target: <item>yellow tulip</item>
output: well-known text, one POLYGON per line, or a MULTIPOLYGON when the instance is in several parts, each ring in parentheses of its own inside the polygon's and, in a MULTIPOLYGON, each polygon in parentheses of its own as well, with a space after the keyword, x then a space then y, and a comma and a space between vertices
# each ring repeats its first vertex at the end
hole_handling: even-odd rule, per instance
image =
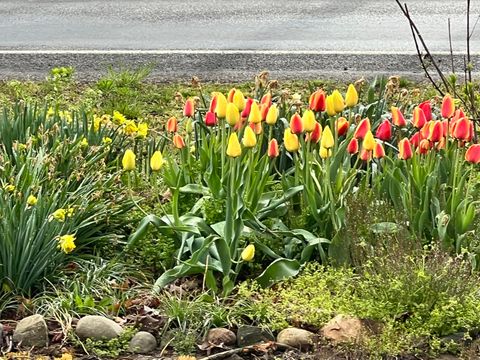
POLYGON ((232 133, 229 138, 226 154, 231 157, 237 157, 241 155, 241 147, 236 133, 232 133))
POLYGON ((153 171, 157 171, 160 170, 164 163, 163 157, 161 152, 159 151, 155 151, 152 156, 150 160, 150 166, 153 171))
POLYGON ((320 153, 320 157, 323 159, 325 159, 331 156, 332 153, 331 150, 323 147, 321 147, 319 153, 320 153))
POLYGON ((29 195, 27 199, 27 203, 29 206, 33 206, 36 205, 38 200, 37 199, 34 195, 29 195))
POLYGON ((249 262, 253 260, 255 255, 255 246, 252 244, 250 244, 242 251, 241 256, 241 257, 243 261, 247 261, 249 262))
POLYGON ((306 110, 303 114, 302 119, 304 131, 308 132, 312 132, 315 128, 315 125, 316 121, 314 112, 311 110, 306 110))
POLYGON ((336 113, 339 113, 343 111, 345 107, 345 103, 343 98, 341 94, 338 90, 334 90, 331 96, 332 96, 334 108, 336 113))
POLYGON ((350 108, 353 107, 358 104, 358 94, 356 89, 354 85, 352 84, 351 83, 348 87, 346 94, 345 100, 346 106, 350 108))
POLYGON ((239 90, 235 90, 235 92, 233 98, 233 103, 235 104, 239 111, 242 111, 245 107, 246 105, 246 101, 243 93, 239 90))
POLYGON ((235 126, 239 120, 240 116, 239 111, 237 107, 234 103, 228 103, 226 109, 226 119, 227 123, 231 126, 235 126))
POLYGON ((267 113, 266 119, 266 123, 269 125, 274 125, 277 121, 279 115, 279 111, 276 104, 272 104, 274 105, 271 105, 267 113))
POLYGON ((376 143, 373 135, 371 131, 369 129, 366 134, 363 140, 363 149, 370 151, 374 149, 376 143))
POLYGON ((214 111, 218 118, 225 118, 227 109, 227 100, 223 93, 215 93, 217 102, 214 111))
POLYGON ((132 150, 128 149, 127 149, 122 159, 122 164, 124 171, 130 171, 135 169, 135 161, 136 157, 132 150))
POLYGON ((249 112, 248 122, 257 124, 258 122, 259 124, 262 120, 262 118, 259 106, 258 106, 257 102, 254 101, 251 106, 250 113, 249 112))
POLYGON ((288 127, 284 132, 284 142, 286 150, 290 152, 294 152, 298 150, 299 148, 299 142, 298 137, 295 133, 294 135, 288 127))
POLYGON ((336 115, 337 111, 336 113, 335 109, 332 95, 328 95, 326 99, 326 111, 328 115, 328 116, 332 117, 332 116, 336 115))
POLYGON ((243 136, 242 141, 243 145, 247 148, 251 148, 255 146, 257 142, 256 136, 253 130, 250 126, 246 126, 243 136))
POLYGON ((328 125, 323 129, 323 131, 321 139, 321 147, 328 149, 333 147, 334 145, 334 138, 332 133, 328 125))

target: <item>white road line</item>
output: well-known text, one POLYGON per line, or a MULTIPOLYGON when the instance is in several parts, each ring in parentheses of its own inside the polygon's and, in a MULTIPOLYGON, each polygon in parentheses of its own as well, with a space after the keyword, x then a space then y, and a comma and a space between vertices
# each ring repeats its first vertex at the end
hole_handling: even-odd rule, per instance
MULTIPOLYGON (((106 55, 192 55, 207 55, 211 54, 226 55, 230 54, 237 55, 253 55, 257 54, 262 55, 416 55, 416 52, 410 51, 401 52, 397 51, 344 51, 288 50, 178 50, 174 49, 170 50, 130 50, 126 49, 122 50, 107 50, 91 49, 71 50, 57 49, 40 50, 0 50, 0 55, 73 55, 77 54, 106 55)), ((432 52, 432 55, 449 55, 449 52, 432 52)), ((465 55, 461 52, 454 52, 454 55, 465 55)), ((480 52, 476 53, 472 53, 472 55, 480 55, 480 52)))

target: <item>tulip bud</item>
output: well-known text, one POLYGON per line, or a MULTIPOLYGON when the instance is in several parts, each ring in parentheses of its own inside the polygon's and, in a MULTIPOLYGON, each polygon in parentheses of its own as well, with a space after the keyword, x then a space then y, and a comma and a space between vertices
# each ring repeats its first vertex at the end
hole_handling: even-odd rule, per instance
POLYGON ((178 134, 175 134, 173 138, 173 141, 174 145, 177 149, 181 149, 185 147, 185 143, 183 138, 178 134))
POLYGON ((332 99, 334 107, 336 113, 339 113, 343 111, 345 107, 345 103, 343 98, 341 94, 338 90, 334 90, 332 93, 332 99))
POLYGON ((385 157, 385 151, 383 146, 381 143, 377 142, 373 150, 373 157, 377 159, 381 159, 381 158, 385 157))
POLYGON ((434 121, 429 125, 429 129, 428 140, 432 142, 438 142, 443 136, 443 127, 442 122, 438 121, 434 121))
POLYGON ((431 147, 430 141, 426 139, 422 139, 424 140, 421 140, 417 149, 417 153, 420 154, 426 154, 431 147))
POLYGON ((378 127, 376 131, 376 137, 381 140, 384 141, 389 141, 392 135, 392 128, 391 124, 389 120, 384 120, 378 127))
POLYGON ((359 139, 363 139, 368 131, 370 131, 371 127, 369 118, 365 118, 359 122, 356 128, 353 137, 359 139))
POLYGON ((217 121, 216 116, 214 112, 209 111, 209 112, 206 113, 204 121, 205 121, 205 125, 211 127, 215 126, 217 123, 217 121))
POLYGON ((284 132, 284 144, 287 151, 292 152, 296 152, 299 148, 299 141, 297 135, 292 133, 289 127, 284 132))
POLYGON ((250 123, 254 123, 256 124, 261 122, 262 120, 262 118, 258 104, 255 102, 253 102, 251 106, 250 112, 249 115, 248 120, 250 123))
POLYGON ((186 100, 183 112, 183 115, 186 117, 193 117, 194 113, 194 103, 193 99, 190 98, 186 100))
POLYGON ((347 147, 347 152, 353 155, 354 154, 358 153, 359 148, 359 144, 357 139, 356 138, 352 138, 349 143, 347 147))
POLYGON ((312 132, 314 130, 316 122, 315 115, 312 110, 306 110, 303 114, 302 118, 303 126, 304 131, 308 132, 312 132))
POLYGON ((454 115, 455 111, 455 106, 453 98, 448 94, 446 94, 443 99, 442 103, 441 112, 443 118, 448 119, 452 117, 454 115))
POLYGON ((419 129, 420 129, 424 126, 426 122, 426 118, 424 112, 420 107, 416 107, 414 110, 413 115, 412 122, 415 127, 419 129))
POLYGON ((236 91, 235 87, 234 89, 233 87, 229 92, 227 96, 227 101, 230 103, 234 102, 233 101, 234 95, 236 91))
POLYGON ((326 101, 325 94, 323 90, 318 90, 311 94, 311 95, 309 99, 309 108, 314 111, 316 112, 320 112, 325 111, 326 107, 326 101))
POLYGON ((298 113, 293 114, 290 121, 290 128, 293 134, 299 134, 303 132, 303 123, 302 119, 298 113))
POLYGON ((160 170, 164 163, 163 157, 160 151, 155 151, 152 156, 150 160, 150 166, 152 170, 152 171, 156 171, 160 170))
POLYGON ((217 117, 221 119, 225 118, 226 115, 227 101, 226 97, 221 93, 217 93, 216 97, 217 101, 216 102, 216 106, 214 111, 217 117))
POLYGON ((214 112, 216 108, 217 104, 217 94, 220 94, 216 92, 215 91, 212 95, 211 102, 210 100, 209 112, 214 112))
POLYGON ((266 119, 270 106, 266 104, 261 104, 260 107, 261 119, 262 121, 266 120, 266 119))
POLYGON ((480 163, 480 144, 472 144, 467 150, 465 154, 465 160, 468 162, 476 164, 480 163))
POLYGON ((453 129, 452 136, 458 140, 462 140, 466 141, 469 139, 470 131, 470 121, 468 118, 464 117, 455 122, 454 128, 453 129))
POLYGON ((340 117, 335 121, 338 138, 344 135, 348 132, 349 127, 349 123, 347 119, 343 117, 340 117))
POLYGON ((241 155, 241 147, 236 133, 231 133, 230 137, 229 138, 228 144, 226 152, 227 156, 233 157, 233 158, 237 157, 241 155))
POLYGON ((130 171, 135 169, 135 161, 136 157, 132 150, 128 149, 127 149, 124 154, 122 161, 123 170, 126 171, 130 171))
POLYGON ((416 132, 410 139, 410 142, 413 147, 416 148, 418 147, 421 140, 420 132, 416 132))
POLYGON ((408 139, 409 138, 404 138, 399 142, 398 146, 399 150, 399 154, 398 155, 399 159, 406 160, 410 159, 413 155, 413 154, 410 142, 408 139))
POLYGON ((358 94, 356 89, 354 85, 352 84, 351 83, 348 87, 346 94, 345 100, 346 106, 350 108, 356 106, 358 102, 358 94))
POLYGON ((243 145, 247 148, 251 148, 255 146, 257 142, 256 136, 254 132, 250 126, 247 126, 245 129, 242 140, 243 145))
POLYGON ((370 151, 372 151, 374 148, 376 143, 373 135, 371 131, 369 130, 364 137, 362 146, 365 150, 370 151))
POLYGON ((407 125, 407 123, 401 111, 396 107, 392 106, 391 109, 392 117, 392 121, 394 125, 398 127, 402 127, 407 125))
POLYGON ((27 199, 27 205, 31 206, 35 206, 36 205, 38 201, 37 197, 36 197, 33 195, 29 195, 27 199))
POLYGON ((173 133, 177 132, 178 128, 178 123, 176 118, 172 116, 167 120, 166 127, 167 131, 173 133))
POLYGON ((250 244, 242 251, 241 256, 242 260, 245 261, 249 262, 253 261, 255 253, 255 248, 253 244, 250 244))
POLYGON ((270 92, 268 92, 262 96, 260 103, 262 105, 267 105, 265 106, 270 107, 272 103, 272 96, 270 92))
POLYGON ((432 116, 431 105, 430 101, 426 101, 422 103, 417 106, 422 109, 424 113, 426 121, 428 122, 428 121, 432 120, 432 116))
POLYGON ((271 139, 273 140, 270 140, 268 148, 268 156, 271 158, 275 158, 279 156, 279 148, 278 143, 276 139, 271 139))
POLYGON ((266 123, 269 125, 273 125, 275 124, 277 120, 279 115, 279 111, 276 104, 273 104, 269 109, 266 118, 266 123))
POLYGON ((251 110, 252 104, 254 103, 254 99, 250 98, 249 97, 246 101, 245 106, 242 112, 241 113, 241 118, 248 118, 251 110))
POLYGON ((362 161, 369 161, 371 160, 372 152, 363 148, 362 148, 359 156, 362 161))
POLYGON ((335 111, 335 107, 332 95, 328 95, 326 98, 326 111, 329 117, 335 116, 337 112, 335 111))
POLYGON ((328 125, 324 128, 321 138, 321 147, 328 149, 333 147, 334 145, 334 138, 332 133, 328 125))
POLYGON ((320 140, 322 133, 322 128, 320 124, 321 123, 315 122, 314 130, 311 133, 307 134, 307 141, 309 141, 316 144, 320 140))
POLYGON ((324 159, 325 159, 331 156, 332 154, 331 150, 323 147, 320 147, 319 153, 321 158, 324 159))
POLYGON ((189 117, 189 120, 188 118, 185 124, 185 130, 188 134, 189 133, 193 132, 193 126, 192 121, 189 117))
POLYGON ((239 90, 235 90, 233 97, 233 102, 237 107, 239 111, 243 111, 246 105, 246 101, 243 93, 239 90))
POLYGON ((235 126, 239 121, 240 117, 239 111, 235 104, 233 103, 228 103, 226 109, 226 119, 227 123, 231 126, 235 126))

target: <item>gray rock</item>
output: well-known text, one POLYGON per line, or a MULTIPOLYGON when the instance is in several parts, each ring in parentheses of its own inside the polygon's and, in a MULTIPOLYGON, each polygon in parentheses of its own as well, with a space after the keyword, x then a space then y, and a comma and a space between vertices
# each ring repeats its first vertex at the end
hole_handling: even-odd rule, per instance
POLYGON ((335 317, 328 322, 321 330, 325 338, 334 342, 335 343, 354 343, 360 341, 366 331, 366 328, 363 321, 357 318, 340 314, 335 317))
POLYGON ((156 339, 153 335, 148 332, 140 331, 134 335, 129 344, 129 351, 133 353, 142 354, 150 353, 156 349, 157 345, 156 339))
POLYGON ((252 345, 258 343, 271 341, 275 340, 274 336, 269 332, 259 327, 251 326, 242 326, 238 328, 237 335, 237 346, 242 347, 252 345))
POLYGON ((76 334, 79 338, 84 339, 89 338, 93 340, 109 340, 113 339, 117 337, 121 334, 123 330, 121 326, 116 323, 112 320, 101 316, 94 316, 90 315, 82 318, 78 321, 75 331, 76 334))
POLYGON ((231 346, 235 345, 237 339, 235 333, 232 331, 228 329, 222 328, 214 328, 209 330, 206 339, 206 341, 212 344, 216 345, 220 345, 222 344, 227 346, 231 346))
POLYGON ((4 325, 0 324, 0 347, 4 346, 3 345, 3 326, 4 325))
POLYGON ((300 349, 307 349, 312 347, 314 343, 315 338, 315 334, 309 331, 302 329, 291 327, 293 328, 288 328, 281 331, 277 336, 277 342, 283 344, 300 349))
POLYGON ((13 341, 20 344, 21 346, 30 347, 42 348, 48 346, 48 328, 43 316, 37 314, 25 318, 18 322, 13 334, 13 341))

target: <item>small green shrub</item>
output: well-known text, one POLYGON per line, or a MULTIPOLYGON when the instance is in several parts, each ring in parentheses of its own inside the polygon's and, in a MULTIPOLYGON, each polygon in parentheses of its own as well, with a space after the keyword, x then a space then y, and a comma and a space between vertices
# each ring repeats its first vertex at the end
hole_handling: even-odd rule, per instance
POLYGON ((99 358, 110 358, 114 359, 119 358, 119 356, 128 351, 130 341, 133 337, 136 334, 137 330, 131 327, 125 327, 122 333, 116 338, 106 341, 96 341, 91 339, 87 339, 83 341, 79 340, 77 336, 72 333, 70 335, 70 341, 76 346, 83 349, 89 355, 91 354, 96 356, 99 358))

